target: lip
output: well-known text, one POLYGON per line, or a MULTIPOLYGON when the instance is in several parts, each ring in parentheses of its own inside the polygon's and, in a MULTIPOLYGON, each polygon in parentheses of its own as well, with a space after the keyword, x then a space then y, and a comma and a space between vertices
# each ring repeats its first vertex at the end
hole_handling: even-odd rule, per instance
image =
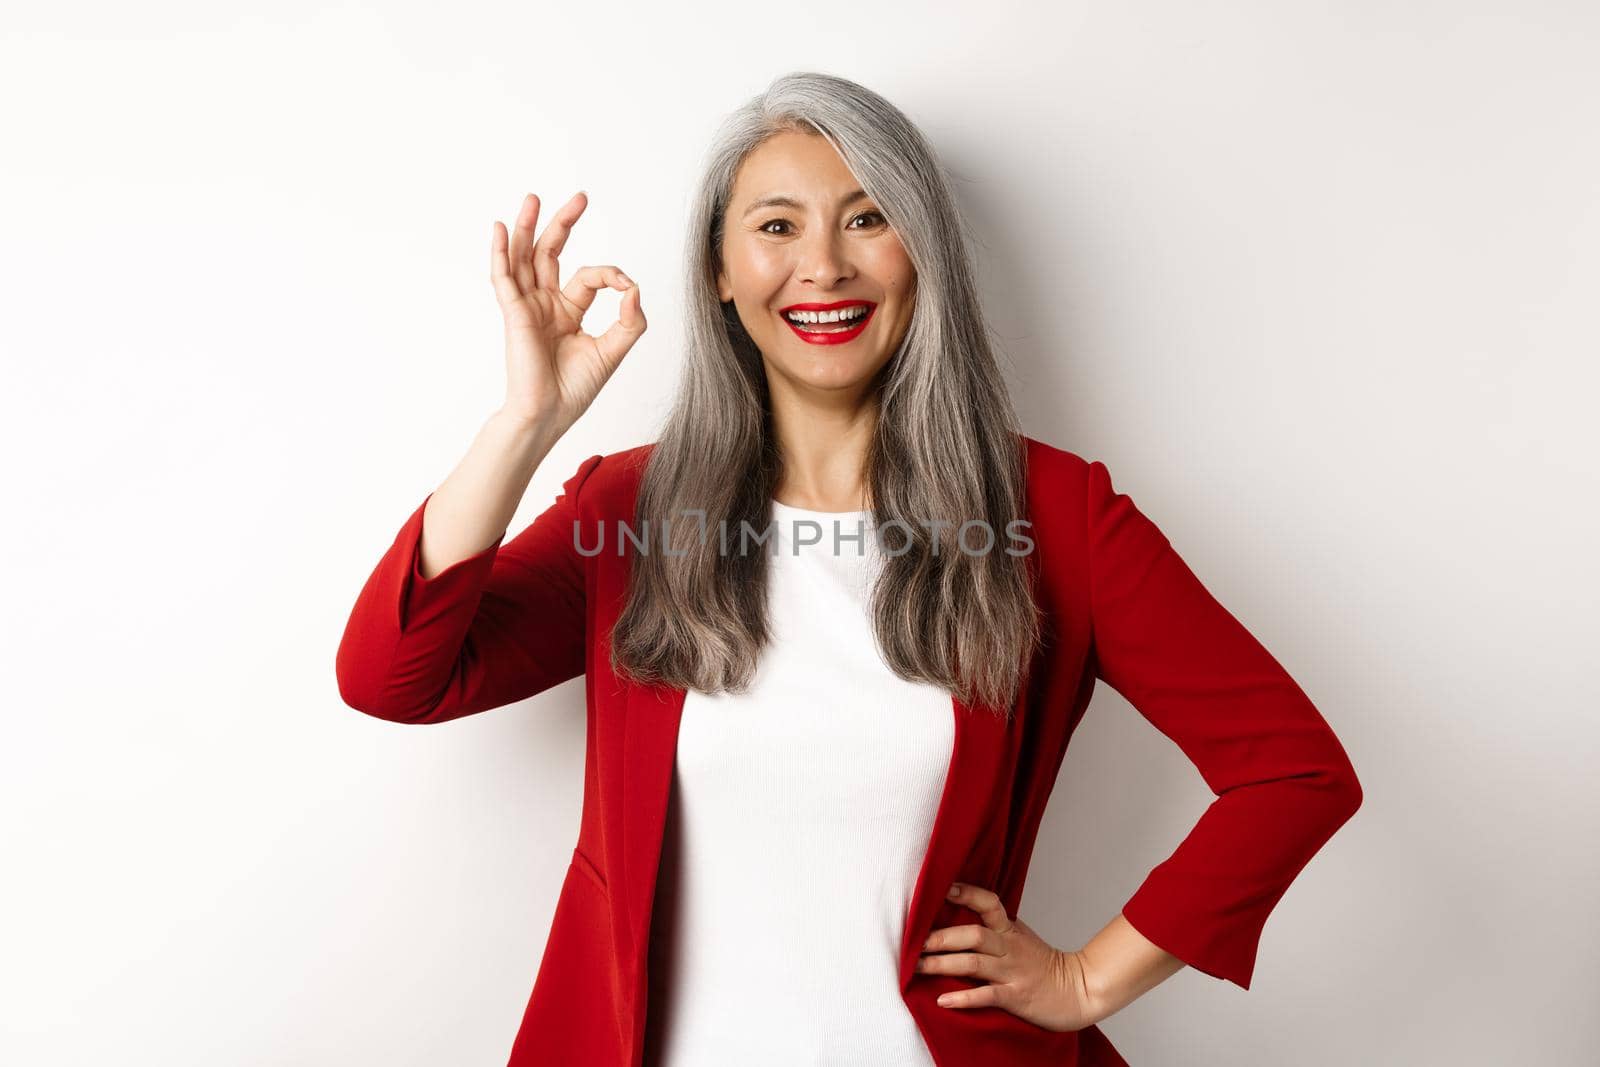
POLYGON ((787 306, 779 310, 780 318, 799 338, 809 344, 832 345, 850 342, 861 335, 874 316, 878 304, 865 300, 843 300, 826 303, 814 302, 799 303, 787 306), (826 311, 864 304, 868 307, 867 312, 856 325, 848 330, 828 333, 816 333, 803 330, 787 318, 786 311, 826 311))
POLYGON ((825 311, 865 304, 869 309, 875 309, 875 302, 862 299, 852 299, 825 303, 809 302, 790 305, 780 308, 780 313, 790 311, 825 311))

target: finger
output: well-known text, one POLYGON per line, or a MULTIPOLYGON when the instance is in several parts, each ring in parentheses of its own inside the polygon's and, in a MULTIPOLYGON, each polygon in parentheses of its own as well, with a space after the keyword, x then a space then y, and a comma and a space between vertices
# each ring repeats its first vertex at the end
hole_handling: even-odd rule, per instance
POLYGON ((573 196, 552 218, 536 241, 532 252, 533 266, 537 285, 555 292, 559 287, 559 256, 571 231, 572 226, 583 211, 587 202, 586 196, 581 190, 573 196))
POLYGON ((490 278, 498 300, 503 305, 519 298, 521 294, 516 282, 511 276, 507 253, 508 243, 507 230, 498 219, 493 224, 490 257, 490 278))
POLYGON ((625 292, 632 282, 620 269, 612 265, 588 266, 580 268, 562 291, 562 296, 568 304, 568 312, 579 322, 601 289, 610 288, 625 292))
POLYGON ((964 906, 977 913, 987 927, 1001 933, 1009 932, 1012 928, 1012 924, 999 897, 992 891, 963 883, 953 883, 951 899, 954 903, 964 906))
POLYGON ((957 990, 945 993, 936 998, 936 1003, 943 1007, 964 1009, 999 1006, 998 986, 985 985, 968 989, 957 990))
POLYGON ((981 924, 969 924, 961 926, 949 927, 934 931, 924 942, 923 951, 975 950, 997 955, 1006 955, 1006 946, 1000 934, 981 924))
POLYGON ((524 294, 531 290, 536 282, 533 260, 533 236, 540 210, 540 202, 538 196, 531 193, 526 196, 520 209, 510 239, 510 260, 512 276, 524 294))
POLYGON ((961 952, 960 953, 932 954, 919 957, 915 970, 921 973, 955 975, 993 980, 1003 977, 997 968, 997 957, 985 953, 961 952))
POLYGON ((595 342, 609 369, 614 369, 649 325, 641 309, 638 284, 632 284, 624 293, 619 310, 619 318, 595 342))

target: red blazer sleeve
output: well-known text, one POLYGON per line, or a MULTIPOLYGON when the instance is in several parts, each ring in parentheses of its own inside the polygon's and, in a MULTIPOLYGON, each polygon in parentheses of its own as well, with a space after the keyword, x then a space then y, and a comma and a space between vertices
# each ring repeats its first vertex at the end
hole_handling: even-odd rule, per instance
POLYGON ((405 522, 357 597, 336 655, 336 676, 341 697, 349 706, 380 719, 411 724, 440 723, 522 700, 584 673, 586 664, 585 557, 577 551, 574 530, 582 485, 603 457, 585 459, 550 507, 507 544, 501 539, 425 580, 418 569, 423 519, 431 493, 405 522))
POLYGON ((1216 797, 1174 852, 1153 869, 1122 909, 1123 917, 1148 939, 1198 970, 1248 989, 1261 933, 1269 914, 1303 866, 1359 807, 1363 793, 1346 752, 1320 713, 1280 664, 1211 594, 1129 496, 1115 491, 1105 465, 1095 460, 1088 469, 1086 518, 1090 560, 1092 648, 1096 672, 1191 759, 1216 797))

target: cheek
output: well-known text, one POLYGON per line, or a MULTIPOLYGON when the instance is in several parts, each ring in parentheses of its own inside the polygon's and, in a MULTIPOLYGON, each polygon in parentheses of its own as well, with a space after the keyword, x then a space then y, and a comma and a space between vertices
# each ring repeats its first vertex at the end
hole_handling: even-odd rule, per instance
POLYGON ((767 292, 784 283, 791 271, 785 253, 770 246, 755 245, 727 249, 728 263, 734 278, 736 288, 753 300, 764 299, 767 292))
POLYGON ((752 252, 749 259, 748 270, 754 286, 764 296, 782 286, 792 273, 793 266, 787 253, 780 249, 769 247, 762 247, 752 252))
POLYGON ((885 249, 883 254, 874 261, 873 270, 886 289, 904 299, 914 290, 916 272, 908 257, 904 254, 903 249, 885 249))

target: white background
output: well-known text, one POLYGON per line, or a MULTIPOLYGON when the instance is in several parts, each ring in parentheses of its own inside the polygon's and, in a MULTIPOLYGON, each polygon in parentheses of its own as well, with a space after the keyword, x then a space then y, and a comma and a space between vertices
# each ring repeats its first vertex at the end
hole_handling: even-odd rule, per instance
MULTIPOLYGON (((681 248, 695 167, 719 118, 788 69, 817 69, 858 79, 898 103, 937 144, 977 234, 983 292, 1028 433, 1106 464, 1213 591, 1295 675, 1344 741, 1365 787, 1365 806, 1309 865, 1269 919, 1250 992, 1187 969, 1102 1024, 1134 1065, 1588 1063, 1600 1041, 1600 789, 1596 789, 1597 291, 1600 287, 1600 15, 1575 2, 888 4, 854 4, 270 5, 39 5, 7 12, 0 55, 3 405, 6 712, 0 1060, 13 1065, 502 1065, 521 1019, 578 823, 584 744, 581 680, 516 706, 428 729, 381 723, 341 704, 333 656, 354 596, 401 523, 451 469, 502 395, 501 325, 486 273, 491 226, 534 190, 553 209, 580 187, 591 195, 564 264, 617 263, 639 281, 651 327, 600 398, 539 471, 512 531, 543 509, 583 458, 653 440, 680 370, 681 248)), ((1212 799, 1183 754, 1103 686, 1074 742, 1041 833, 1021 914, 1056 945, 1076 947, 1099 930, 1212 799)), ((617 308, 607 293, 593 311, 597 332, 617 308)))

